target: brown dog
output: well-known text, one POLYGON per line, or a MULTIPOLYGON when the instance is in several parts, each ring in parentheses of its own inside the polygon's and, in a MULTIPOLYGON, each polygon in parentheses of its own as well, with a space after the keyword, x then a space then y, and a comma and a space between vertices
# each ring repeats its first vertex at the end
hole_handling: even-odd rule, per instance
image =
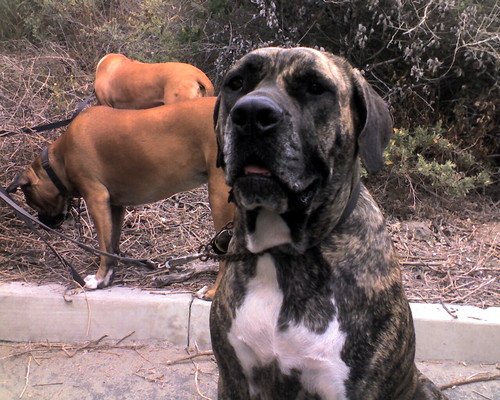
MULTIPOLYGON (((124 214, 124 206, 155 202, 182 191, 190 190, 208 182, 209 197, 215 229, 219 230, 233 218, 233 206, 227 202, 229 189, 224 182, 223 170, 216 167, 216 141, 213 126, 214 97, 192 100, 145 110, 119 110, 102 106, 90 108, 81 113, 70 125, 67 131, 48 148, 48 161, 44 161, 42 156, 38 156, 31 165, 12 182, 6 190, 11 193, 21 186, 29 206, 38 212, 40 220, 50 226, 56 227, 63 222, 68 200, 73 197, 84 197, 94 223, 101 250, 111 253, 119 253, 119 241, 124 214)), ((87 288, 102 288, 112 283, 115 260, 102 255, 97 275, 90 275, 85 279, 87 288)), ((220 277, 218 277, 216 285, 206 294, 205 298, 212 298, 220 277)), ((222 275, 224 266, 221 264, 219 274, 222 275)))
POLYGON ((173 62, 149 64, 130 59, 120 54, 108 54, 101 59, 96 67, 95 90, 99 104, 122 109, 144 109, 200 97, 214 96, 214 88, 208 77, 199 69, 189 64, 173 62))

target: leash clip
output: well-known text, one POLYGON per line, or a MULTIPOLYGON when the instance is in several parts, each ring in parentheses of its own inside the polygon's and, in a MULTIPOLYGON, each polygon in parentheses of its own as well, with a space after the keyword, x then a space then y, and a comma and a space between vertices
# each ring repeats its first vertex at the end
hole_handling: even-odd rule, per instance
POLYGON ((214 237, 209 244, 214 252, 219 255, 226 254, 228 250, 229 243, 233 235, 233 222, 231 221, 222 228, 214 237))

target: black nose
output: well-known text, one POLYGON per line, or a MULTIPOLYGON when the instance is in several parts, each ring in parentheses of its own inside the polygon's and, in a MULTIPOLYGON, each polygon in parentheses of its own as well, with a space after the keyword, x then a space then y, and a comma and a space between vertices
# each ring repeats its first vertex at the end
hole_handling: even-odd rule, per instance
POLYGON ((271 132, 277 126, 282 122, 284 114, 280 106, 273 100, 267 97, 261 96, 245 96, 236 102, 231 111, 231 119, 235 127, 243 133, 250 134, 263 134, 271 132))
POLYGON ((38 219, 44 224, 51 228, 56 229, 60 227, 64 221, 65 219, 65 215, 63 214, 57 215, 55 216, 51 216, 39 213, 38 215, 38 219))

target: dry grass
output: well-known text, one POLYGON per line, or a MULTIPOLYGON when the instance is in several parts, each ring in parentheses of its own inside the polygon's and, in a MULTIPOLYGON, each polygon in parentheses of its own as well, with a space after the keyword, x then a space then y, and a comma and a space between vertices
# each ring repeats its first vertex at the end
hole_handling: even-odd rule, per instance
MULTIPOLYGON (((439 204, 431 204, 440 218, 420 218, 418 222, 399 220, 388 215, 388 225, 402 261, 404 279, 409 300, 419 302, 441 302, 476 305, 482 307, 500 305, 499 213, 497 205, 480 198, 461 201, 456 213, 439 204)), ((0 129, 19 131, 22 127, 35 125, 67 118, 81 101, 90 93, 92 76, 79 70, 77 64, 58 49, 49 45, 42 49, 35 49, 22 41, 15 46, 0 49, 0 91, 0 117, 3 125, 0 129)), ((208 204, 206 188, 202 187, 157 203, 129 209, 126 214, 121 244, 123 254, 130 257, 151 259, 161 264, 169 258, 196 252, 197 247, 208 240, 214 233, 208 204)), ((0 201, 0 282, 22 281, 40 284, 52 282, 73 284, 67 272, 39 237, 30 232, 4 203, 0 201)), ((1 159, 0 182, 4 187, 49 143, 63 132, 59 130, 37 134, 21 134, 0 138, 0 155, 1 159)), ((47 237, 55 249, 83 275, 94 273, 97 268, 97 257, 85 252, 75 245, 52 234, 47 237)), ((72 216, 61 228, 66 235, 90 245, 97 246, 94 230, 83 201, 80 207, 72 208, 72 216)), ((156 286, 155 277, 164 271, 147 271, 137 267, 121 266, 116 273, 115 284, 151 289, 156 286)), ((215 280, 215 273, 194 276, 185 282, 170 285, 167 289, 193 292, 215 280)), ((20 205, 25 204, 21 193, 13 195, 20 205)))

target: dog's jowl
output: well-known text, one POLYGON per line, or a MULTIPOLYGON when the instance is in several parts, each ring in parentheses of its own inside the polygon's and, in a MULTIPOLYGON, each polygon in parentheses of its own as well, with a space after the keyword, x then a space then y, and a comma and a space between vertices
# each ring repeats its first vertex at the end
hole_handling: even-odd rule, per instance
POLYGON ((308 48, 283 49, 267 48, 253 51, 235 64, 225 77, 215 111, 218 148, 218 163, 226 172, 226 183, 232 187, 231 199, 237 206, 233 237, 228 252, 240 254, 239 261, 230 261, 212 306, 210 323, 213 347, 220 373, 218 390, 220 399, 349 399, 354 400, 445 399, 438 389, 416 369, 414 361, 415 341, 411 312, 403 290, 399 267, 381 212, 359 179, 360 159, 370 174, 382 167, 382 152, 392 133, 392 121, 386 105, 360 74, 341 58, 308 48))

